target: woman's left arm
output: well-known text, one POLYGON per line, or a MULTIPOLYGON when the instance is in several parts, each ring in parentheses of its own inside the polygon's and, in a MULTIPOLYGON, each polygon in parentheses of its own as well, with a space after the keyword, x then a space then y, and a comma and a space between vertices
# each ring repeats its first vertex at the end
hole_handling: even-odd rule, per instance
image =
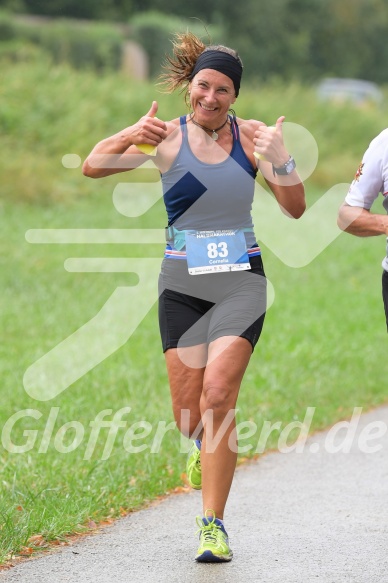
POLYGON ((298 219, 303 215, 306 209, 304 186, 299 177, 295 169, 288 175, 273 175, 272 165, 268 164, 268 162, 260 162, 260 168, 265 180, 275 196, 280 207, 283 212, 293 218, 298 219), (263 168, 264 164, 266 167, 265 171, 263 168))
POLYGON ((282 116, 278 118, 275 126, 268 127, 261 122, 256 122, 256 128, 254 132, 254 156, 258 162, 258 166, 263 176, 276 198, 283 212, 293 218, 300 218, 303 214, 306 208, 304 186, 295 168, 292 168, 293 164, 287 164, 290 160, 290 155, 285 147, 283 138, 282 125, 285 118, 282 116), (277 174, 276 169, 282 173, 277 174))

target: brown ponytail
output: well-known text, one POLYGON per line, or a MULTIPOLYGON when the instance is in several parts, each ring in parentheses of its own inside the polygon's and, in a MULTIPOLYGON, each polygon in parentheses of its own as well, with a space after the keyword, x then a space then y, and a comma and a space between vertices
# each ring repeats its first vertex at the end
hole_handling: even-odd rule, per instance
POLYGON ((201 40, 192 33, 188 32, 184 33, 177 33, 172 41, 173 45, 173 57, 166 56, 166 60, 163 66, 165 72, 160 76, 161 82, 160 84, 165 86, 166 90, 169 94, 181 86, 183 91, 187 86, 189 79, 199 55, 205 50, 206 46, 201 40))

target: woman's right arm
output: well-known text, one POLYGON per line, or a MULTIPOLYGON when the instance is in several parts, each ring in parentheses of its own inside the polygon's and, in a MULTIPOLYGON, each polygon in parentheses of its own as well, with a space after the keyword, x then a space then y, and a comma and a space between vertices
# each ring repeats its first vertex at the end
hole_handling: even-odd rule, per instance
POLYGON ((133 125, 126 128, 116 134, 98 142, 84 162, 82 170, 84 175, 93 178, 99 178, 111 175, 116 173, 128 171, 141 165, 149 156, 142 154, 136 146, 140 144, 149 144, 153 146, 157 146, 167 137, 167 127, 165 122, 155 117, 159 105, 154 101, 149 112, 133 125))

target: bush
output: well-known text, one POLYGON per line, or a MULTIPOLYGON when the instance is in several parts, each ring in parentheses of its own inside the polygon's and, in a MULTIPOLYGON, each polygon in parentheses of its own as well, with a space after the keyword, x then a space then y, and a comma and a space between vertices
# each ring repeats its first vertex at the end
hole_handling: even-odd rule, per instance
POLYGON ((0 43, 0 61, 5 64, 6 62, 15 63, 22 63, 26 62, 35 63, 39 61, 50 62, 50 56, 48 52, 36 45, 24 41, 18 38, 13 38, 15 39, 0 43))
POLYGON ((9 41, 15 38, 16 34, 17 34, 16 27, 10 16, 6 13, 0 11, 0 41, 9 41))
POLYGON ((80 69, 89 67, 99 71, 108 69, 112 70, 120 68, 121 64, 122 44, 124 36, 117 27, 99 23, 92 24, 69 20, 59 20, 41 23, 15 20, 5 15, 0 18, 0 39, 8 41, 12 39, 37 46, 48 52, 52 56, 54 63, 67 62, 75 68, 80 69))

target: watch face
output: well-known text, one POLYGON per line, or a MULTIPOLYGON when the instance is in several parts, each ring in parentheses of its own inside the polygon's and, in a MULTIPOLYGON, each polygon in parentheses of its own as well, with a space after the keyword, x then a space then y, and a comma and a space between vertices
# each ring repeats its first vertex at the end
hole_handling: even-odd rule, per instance
POLYGON ((289 174, 295 169, 296 165, 295 161, 291 156, 290 159, 282 167, 278 168, 273 167, 274 173, 275 173, 279 175, 287 175, 289 174))
POLYGON ((290 160, 286 165, 286 169, 288 174, 292 172, 294 166, 293 165, 292 160, 290 160))
POLYGON ((285 167, 287 174, 289 174, 294 170, 296 166, 295 162, 293 158, 289 158, 291 159, 286 163, 285 167))

